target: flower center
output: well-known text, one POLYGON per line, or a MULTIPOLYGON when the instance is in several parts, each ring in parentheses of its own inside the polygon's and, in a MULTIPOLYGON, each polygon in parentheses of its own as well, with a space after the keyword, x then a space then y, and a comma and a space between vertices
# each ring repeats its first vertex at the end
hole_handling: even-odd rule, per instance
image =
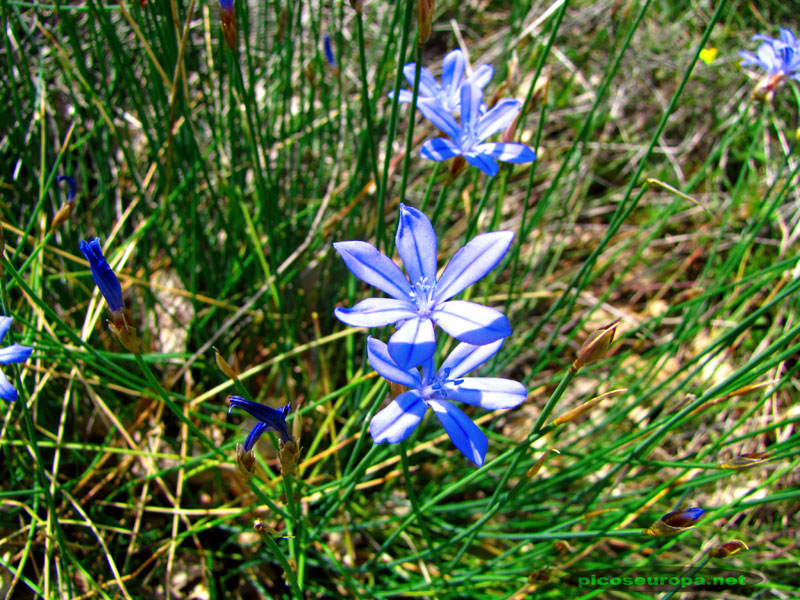
POLYGON ((430 382, 425 387, 423 391, 423 396, 427 399, 447 399, 447 391, 443 388, 446 384, 451 383, 454 385, 460 385, 465 380, 461 379, 451 380, 449 378, 451 368, 445 368, 436 373, 430 382))
POLYGON ((462 150, 469 150, 478 143, 477 135, 472 123, 462 123, 460 143, 461 143, 462 150))
POLYGON ((427 277, 422 277, 415 283, 411 285, 411 290, 409 294, 410 299, 419 309, 420 316, 425 317, 430 316, 435 304, 433 298, 436 285, 435 281, 429 281, 427 277))

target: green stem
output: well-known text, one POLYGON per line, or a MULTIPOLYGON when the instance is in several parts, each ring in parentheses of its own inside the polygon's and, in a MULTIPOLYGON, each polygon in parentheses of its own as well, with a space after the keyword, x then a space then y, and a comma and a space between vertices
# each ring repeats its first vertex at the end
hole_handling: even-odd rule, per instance
POLYGON ((293 570, 292 569, 290 564, 276 542, 268 532, 265 532, 261 535, 280 564, 287 576, 292 590, 293 597, 298 600, 303 600, 303 595, 300 586, 293 570))
POLYGON ((414 82, 412 94, 412 98, 406 140, 406 146, 401 177, 401 182, 398 196, 402 202, 405 198, 411 154, 413 146, 413 135, 421 71, 422 53, 422 47, 417 44, 414 82))
POLYGON ((284 490, 292 519, 293 524, 292 533, 294 535, 292 547, 294 556, 297 566, 297 577, 298 585, 302 590, 304 581, 305 555, 303 548, 303 543, 304 529, 301 515, 294 497, 292 475, 284 474, 283 479, 284 490))
MULTIPOLYGON (((684 574, 682 574, 682 577, 692 577, 708 563, 710 559, 710 555, 707 552, 700 560, 700 561, 684 574)), ((681 590, 681 584, 676 584, 658 600, 668 600, 674 596, 677 592, 681 590)))
MULTIPOLYGON (((359 50, 360 75, 362 90, 362 96, 363 106, 367 127, 364 133, 370 154, 372 171, 376 186, 378 185, 380 180, 378 175, 377 152, 373 135, 375 131, 371 111, 371 105, 367 80, 366 56, 363 29, 363 20, 361 12, 357 12, 356 18, 359 50)), ((378 228, 376 238, 376 247, 380 250, 383 233, 383 214, 379 211, 378 218, 378 228)))
MULTIPOLYGON (((407 0, 404 23, 398 55, 392 103, 383 168, 383 175, 378 184, 378 215, 383 215, 386 193, 388 186, 388 173, 391 160, 393 143, 397 127, 397 118, 399 106, 399 92, 402 79, 402 71, 405 61, 409 35, 409 29, 408 24, 412 22, 413 10, 416 0, 407 0)), ((377 239, 379 249, 383 234, 383 219, 379 218, 377 239)), ((415 100, 412 106, 412 112, 416 105, 416 90, 415 92, 415 100)), ((410 123, 413 123, 413 111, 410 123)), ((417 75, 415 79, 415 89, 416 85, 417 75)))
POLYGON ((549 399, 539 416, 531 432, 528 437, 528 444, 533 440, 533 436, 543 428, 548 418, 565 391, 567 387, 575 376, 571 371, 567 371, 558 386, 549 399))
MULTIPOLYGON (((434 546, 431 540, 431 536, 418 502, 416 494, 413 487, 409 465, 407 449, 407 443, 404 439, 400 444, 400 455, 406 491, 414 513, 416 517, 424 538, 427 548, 432 551, 434 546)), ((438 573, 443 590, 447 588, 447 582, 444 576, 444 572, 439 553, 432 552, 434 561, 437 565, 438 573)))

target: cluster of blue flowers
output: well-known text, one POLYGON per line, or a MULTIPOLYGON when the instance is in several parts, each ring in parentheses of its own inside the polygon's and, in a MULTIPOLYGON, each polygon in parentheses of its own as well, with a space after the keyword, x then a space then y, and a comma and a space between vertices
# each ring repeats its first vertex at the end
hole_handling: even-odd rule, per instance
MULTIPOLYGON (((422 115, 448 136, 425 141, 421 150, 421 157, 436 161, 441 161, 461 155, 470 165, 477 167, 489 176, 495 176, 499 170, 497 162, 526 163, 536 160, 536 153, 525 144, 513 142, 485 142, 489 137, 508 128, 518 116, 522 103, 515 99, 502 99, 489 110, 483 101, 483 90, 492 78, 493 68, 487 65, 480 67, 469 77, 465 77, 466 60, 461 50, 453 50, 443 59, 441 86, 426 68, 421 67, 417 105, 422 115)), ((404 67, 403 72, 410 85, 414 84, 416 63, 409 63, 404 67)), ((413 98, 412 90, 400 90, 398 102, 411 102, 413 98)))
POLYGON ((762 43, 755 54, 745 51, 739 51, 740 56, 744 59, 741 66, 757 66, 766 70, 768 77, 765 88, 771 92, 780 82, 787 78, 800 81, 800 41, 788 28, 782 28, 778 39, 761 34, 754 35, 752 40, 760 40, 762 43))
POLYGON ((336 242, 334 247, 352 273, 361 280, 389 294, 392 298, 372 298, 361 301, 350 309, 336 307, 335 316, 348 325, 363 327, 378 327, 396 323, 397 327, 388 344, 369 336, 367 344, 368 360, 371 367, 387 380, 409 388, 373 417, 369 430, 375 443, 397 443, 407 438, 421 421, 428 407, 432 409, 457 448, 478 467, 483 465, 488 445, 487 437, 452 401, 475 405, 488 410, 513 408, 522 403, 527 395, 526 388, 518 382, 506 379, 463 377, 496 354, 511 331, 507 318, 497 310, 475 303, 449 299, 488 274, 503 258, 514 237, 513 231, 500 231, 478 235, 457 252, 437 279, 437 236, 429 219, 419 210, 401 203, 398 227, 395 240, 397 249, 408 276, 389 258, 365 241, 336 242), (461 342, 437 369, 432 358, 436 347, 435 324, 461 342))

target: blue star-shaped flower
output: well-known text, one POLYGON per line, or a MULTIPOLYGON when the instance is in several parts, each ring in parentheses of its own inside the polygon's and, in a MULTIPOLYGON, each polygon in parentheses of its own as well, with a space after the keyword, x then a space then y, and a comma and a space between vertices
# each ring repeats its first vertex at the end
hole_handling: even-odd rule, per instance
POLYGON ((483 102, 482 90, 469 81, 465 81, 460 90, 460 127, 450 112, 444 109, 435 102, 424 100, 418 101, 418 106, 423 115, 450 137, 426 140, 421 149, 421 156, 430 160, 440 161, 460 155, 470 164, 480 169, 489 176, 495 176, 500 168, 495 160, 516 163, 526 163, 536 159, 536 153, 525 144, 510 142, 484 142, 487 138, 507 128, 515 119, 521 108, 521 102, 514 99, 502 99, 490 110, 482 114, 480 108, 483 102))
MULTIPOLYGON (((0 364, 5 365, 24 362, 30 355, 33 349, 16 343, 12 345, 4 348, 0 348, 0 364)), ((18 393, 4 374, 0 371, 0 398, 13 403, 18 399, 18 393)), ((0 343, 4 339, 10 328, 13 321, 11 317, 2 316, 0 319, 0 343)))
MULTIPOLYGON (((448 53, 443 60, 442 69, 441 86, 427 68, 421 66, 420 75, 418 102, 423 100, 430 102, 439 107, 444 111, 452 113, 459 110, 460 104, 460 91, 465 79, 466 60, 462 51, 457 49, 448 53)), ((413 88, 415 76, 416 64, 412 62, 404 66, 403 73, 412 89, 399 89, 398 102, 409 103, 413 101, 413 88)), ((493 68, 489 65, 484 65, 475 70, 467 80, 481 90, 486 86, 493 76, 493 68)), ((389 92, 389 98, 393 98, 394 92, 389 92)))
POLYGON ((244 446, 245 452, 249 452, 262 434, 268 430, 276 432, 281 441, 285 443, 293 439, 288 429, 286 418, 291 409, 290 403, 279 409, 274 409, 263 404, 250 401, 238 396, 230 396, 228 400, 229 404, 229 411, 235 407, 242 408, 258 421, 247 436, 244 446))
POLYGON ((490 343, 510 335, 511 329, 507 318, 497 310, 472 302, 447 300, 482 278, 496 266, 505 254, 515 235, 510 230, 479 234, 456 253, 437 280, 437 238, 430 221, 421 211, 401 203, 399 222, 395 240, 397 249, 408 274, 408 279, 395 263, 369 243, 361 241, 338 242, 333 244, 349 269, 357 278, 389 294, 393 298, 368 298, 349 308, 336 307, 334 316, 348 325, 359 327, 377 327, 397 323, 399 327, 389 340, 388 350, 394 361, 404 369, 417 366, 432 356, 435 349, 434 323, 461 342, 479 345, 490 343))
POLYGON ((780 39, 775 39, 762 34, 755 35, 752 39, 764 42, 759 47, 756 54, 740 50, 739 54, 743 59, 741 66, 758 66, 766 70, 768 75, 776 79, 773 88, 782 78, 787 77, 800 81, 800 42, 790 29, 781 28, 780 39))
POLYGON ((89 263, 90 268, 93 279, 104 297, 112 313, 120 313, 124 307, 123 303, 121 286, 115 274, 104 258, 98 237, 90 242, 80 241, 80 248, 81 251, 89 263))
POLYGON ((525 400, 527 393, 525 386, 516 381, 500 378, 461 377, 493 357, 503 344, 503 339, 482 346, 460 343, 436 371, 431 358, 423 363, 421 377, 418 369, 404 369, 394 361, 385 343, 370 337, 367 345, 369 365, 388 380, 411 389, 399 395, 386 407, 375 415, 370 422, 370 432, 375 443, 397 443, 407 438, 420 422, 430 406, 456 447, 478 467, 483 465, 488 443, 487 437, 452 401, 475 405, 488 410, 514 408, 525 400))

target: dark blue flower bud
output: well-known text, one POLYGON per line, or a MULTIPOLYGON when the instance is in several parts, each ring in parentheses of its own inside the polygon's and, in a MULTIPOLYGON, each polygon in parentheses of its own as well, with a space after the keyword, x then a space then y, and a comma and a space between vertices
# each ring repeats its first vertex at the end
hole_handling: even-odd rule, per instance
POLYGON ((112 313, 122 312, 123 307, 122 290, 119 282, 115 274, 104 258, 98 237, 90 242, 80 241, 80 248, 81 251, 89 263, 90 268, 93 279, 104 297, 112 313))

